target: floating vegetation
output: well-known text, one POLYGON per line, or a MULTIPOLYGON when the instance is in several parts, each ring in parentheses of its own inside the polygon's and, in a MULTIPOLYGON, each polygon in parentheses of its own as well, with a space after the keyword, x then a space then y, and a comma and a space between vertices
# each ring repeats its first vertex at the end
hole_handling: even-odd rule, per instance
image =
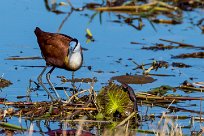
POLYGON ((175 56, 171 57, 174 58, 183 58, 181 59, 190 58, 204 58, 204 52, 193 52, 195 53, 190 53, 182 54, 175 56))
POLYGON ((194 48, 203 48, 201 47, 197 47, 193 45, 185 43, 173 41, 172 40, 160 39, 162 38, 158 39, 165 42, 168 42, 172 44, 178 44, 180 48, 182 47, 183 48, 188 47, 191 48, 189 47, 194 48))
POLYGON ((163 68, 167 68, 169 67, 169 63, 165 61, 158 61, 154 60, 152 63, 144 64, 140 65, 138 64, 134 61, 132 61, 133 63, 137 65, 137 67, 132 70, 140 69, 143 70, 143 75, 147 75, 151 76, 149 75, 154 76, 174 76, 176 75, 162 74, 151 74, 150 72, 153 70, 157 71, 158 69, 163 68), (145 66, 150 66, 147 68, 145 68, 145 66))
POLYGON ((119 116, 126 117, 130 115, 133 111, 133 104, 131 100, 129 98, 128 93, 124 91, 122 87, 118 85, 110 83, 109 85, 101 89, 97 97, 97 103, 99 107, 100 111, 100 113, 104 114, 104 117, 115 117, 119 116))
POLYGON ((204 88, 204 85, 200 84, 200 82, 191 83, 186 80, 178 87, 181 89, 187 92, 198 91, 199 92, 203 92, 204 88), (199 87, 196 87, 196 85, 199 85, 199 87))
POLYGON ((13 130, 18 131, 26 131, 27 129, 26 128, 22 128, 22 126, 19 126, 12 124, 4 122, 0 122, 0 127, 6 129, 11 130, 15 131, 13 130))
MULTIPOLYGON (((169 62, 163 61, 153 61, 152 63, 144 64, 140 65, 133 61, 132 62, 138 66, 132 70, 141 69, 145 72, 142 73, 150 74, 148 73, 152 70, 158 70, 160 68, 164 68, 162 67, 167 68, 169 67, 169 66, 181 68, 188 68, 193 66, 180 62, 172 62, 172 64, 167 63, 169 62), (143 68, 146 66, 151 66, 147 69, 143 68)), ((162 76, 162 75, 163 74, 158 74, 159 77, 159 75, 162 76)), ((166 76, 174 76, 172 75, 167 75, 166 76)), ((166 75, 164 73, 163 77, 164 76, 166 75)))
POLYGON ((160 50, 164 50, 169 49, 167 50, 172 49, 176 47, 171 45, 166 45, 166 46, 163 44, 157 44, 154 46, 147 47, 143 47, 140 49, 151 50, 156 51, 160 50))
POLYGON ((62 76, 58 76, 58 78, 61 78, 61 81, 64 82, 81 82, 86 83, 97 82, 97 79, 95 78, 78 78, 70 79, 66 79, 66 78, 62 76))
POLYGON ((197 48, 192 46, 191 47, 187 46, 179 45, 180 46, 166 45, 159 43, 161 44, 157 44, 154 46, 146 47, 142 47, 142 49, 149 50, 157 51, 160 50, 168 50, 182 48, 197 48))
POLYGON ((151 19, 152 22, 156 23, 169 24, 175 24, 173 25, 177 24, 181 24, 183 22, 179 21, 178 21, 174 19, 167 20, 163 19, 151 19))
POLYGON ((44 0, 45 4, 45 6, 47 10, 57 14, 65 14, 66 12, 56 9, 60 6, 64 6, 68 4, 67 3, 61 2, 60 3, 52 2, 50 5, 49 0, 44 0))
POLYGON ((161 86, 156 88, 154 88, 150 91, 147 92, 150 94, 151 94, 159 96, 164 96, 167 92, 167 91, 171 90, 175 90, 176 89, 167 85, 166 86, 164 85, 161 86))
POLYGON ((193 67, 190 65, 179 62, 174 62, 171 64, 173 67, 186 68, 193 67))
MULTIPOLYGON (((140 123, 140 121, 147 121, 146 116, 140 115, 138 116, 134 110, 134 102, 132 101, 131 94, 128 93, 127 89, 131 90, 132 88, 129 86, 124 84, 120 85, 115 84, 110 82, 109 84, 101 89, 96 97, 89 97, 92 95, 83 95, 74 99, 77 95, 73 96, 69 100, 64 103, 60 102, 11 102, 5 101, 0 103, 13 108, 9 108, 5 110, 6 112, 5 116, 1 119, 14 116, 23 118, 27 120, 39 120, 55 121, 78 122, 82 121, 92 123, 88 126, 94 126, 94 123, 101 123, 104 125, 99 129, 111 127, 114 130, 123 125, 129 123, 132 125, 129 127, 137 127, 140 123), (82 116, 86 116, 86 119, 79 120, 82 116)), ((163 96, 167 93, 166 91, 175 89, 174 87, 166 86, 162 86, 153 89, 147 93, 142 93, 140 92, 136 93, 135 99, 137 99, 136 103, 147 105, 152 105, 167 108, 171 111, 177 111, 190 112, 198 114, 203 114, 202 112, 194 110, 190 110, 170 105, 172 102, 177 103, 181 101, 194 100, 204 100, 203 98, 192 97, 174 96, 163 96)), ((17 131, 28 131, 27 129, 7 123, 1 121, 0 127, 10 130, 17 131)), ((154 132, 146 130, 136 129, 136 132, 148 134, 154 132)), ((49 132, 44 132, 47 134, 54 133, 62 133, 61 129, 57 130, 49 130, 49 132)), ((76 129, 71 129, 66 131, 70 133, 76 134, 76 129)), ((189 119, 189 117, 175 117, 178 119, 189 119)), ((88 131, 82 130, 84 134, 92 134, 88 131)), ((166 115, 166 119, 173 118, 166 115)), ((158 116, 159 117, 154 116, 154 118, 163 118, 158 116)), ((161 133, 158 129, 156 132, 161 133)), ((1 111, 1 115, 5 114, 1 111)))
MULTIPOLYGON (((163 69, 168 70, 173 67, 184 68, 192 67, 182 62, 159 61, 155 60, 150 63, 142 64, 138 64, 133 61, 137 56, 135 58, 131 56, 128 60, 133 62, 137 67, 132 70, 138 70, 144 75, 124 75, 111 77, 111 80, 116 80, 118 84, 110 82, 110 83, 105 82, 106 86, 98 90, 94 90, 93 86, 88 90, 78 89, 82 86, 77 87, 79 93, 72 94, 72 88, 66 87, 56 87, 57 90, 63 90, 67 96, 67 100, 50 102, 41 101, 37 102, 16 102, 8 100, 4 98, 0 98, 0 104, 2 105, 0 109, 0 126, 2 130, 0 134, 6 134, 10 135, 17 134, 16 132, 29 131, 27 126, 16 125, 8 122, 13 118, 19 118, 19 122, 23 121, 35 123, 37 127, 35 131, 30 128, 31 132, 43 135, 122 135, 152 134, 159 135, 183 135, 183 128, 188 128, 192 135, 202 135, 204 129, 193 131, 194 123, 198 122, 202 123, 204 120, 202 116, 204 113, 202 109, 202 104, 204 98, 198 94, 196 97, 191 97, 190 93, 196 91, 203 92, 204 82, 193 82, 196 77, 190 78, 192 81, 185 81, 177 87, 173 87, 162 83, 157 87, 145 90, 138 84, 157 83, 150 75, 159 76, 175 76, 168 73, 163 69), (50 129, 50 124, 54 122, 58 123, 59 129, 50 129), (179 120, 185 120, 185 124, 181 127, 179 120), (155 72, 164 70, 165 74, 159 74, 155 72), (178 91, 183 91, 184 95, 176 94, 178 91), (151 128, 150 124, 156 124, 156 128, 151 128), (41 129, 40 125, 47 128, 48 130, 41 129), (138 87, 136 92, 131 86, 138 87), (70 97, 65 91, 70 91, 70 97), (100 91, 97 95, 95 91, 100 91)), ((191 11, 199 8, 203 9, 203 1, 199 0, 184 0, 174 1, 166 0, 165 2, 157 1, 108 0, 101 3, 89 3, 77 8, 68 0, 64 2, 45 0, 45 6, 47 10, 56 14, 64 14, 65 17, 57 31, 58 33, 66 21, 74 11, 93 10, 85 13, 84 15, 90 18, 89 24, 98 14, 100 23, 102 23, 102 15, 105 12, 112 12, 114 16, 110 22, 116 23, 125 24, 137 30, 142 30, 146 25, 146 21, 150 24, 156 32, 155 23, 159 23, 168 24, 162 26, 171 26, 169 32, 176 32, 171 30, 175 25, 184 23, 186 16, 183 11, 191 11)), ((144 46, 142 49, 155 51, 177 49, 191 49, 204 50, 202 46, 197 46, 190 44, 171 40, 159 39, 162 43, 157 43, 152 46, 144 46)), ((98 79, 84 78, 79 78, 67 79, 63 76, 59 76, 62 82, 74 82, 95 83, 98 79)), ((174 58, 203 58, 203 52, 194 52, 171 57, 174 58)), ((194 23, 194 16, 190 16, 189 21, 192 26, 186 25, 188 29, 194 26, 198 27, 204 33, 203 18, 194 23)), ((43 59, 39 57, 28 57, 12 56, 4 60, 28 60, 43 59)), ((90 29, 83 30, 87 39, 87 43, 94 41, 94 37, 90 29)), ((97 75, 103 75, 105 69, 93 70, 92 66, 84 66, 88 72, 97 72, 97 75)), ((12 83, 0 77, 0 88, 12 83)), ((125 58, 120 58, 114 61, 120 64, 124 64, 125 58)), ((108 69, 109 73, 121 72, 119 69, 108 69)), ((37 82, 31 81, 37 86, 33 90, 41 89, 37 82)), ((146 45, 146 43, 134 42, 130 42, 133 44, 146 45)), ((17 96, 17 98, 24 98, 29 96, 17 96)), ((41 67, 43 66, 22 66, 25 67, 41 67)), ((179 69, 179 74, 183 73, 183 69, 179 69)), ((88 50, 86 47, 82 50, 88 50)), ((110 54, 113 58, 116 56, 110 54)))
POLYGON ((102 70, 96 70, 93 72, 100 73, 104 73, 104 71, 102 70))
POLYGON ((174 11, 178 12, 180 11, 179 8, 169 5, 163 2, 155 1, 154 2, 146 4, 138 5, 132 5, 134 6, 130 5, 131 6, 127 5, 123 6, 124 5, 120 6, 106 7, 100 7, 94 9, 97 11, 105 11, 120 12, 134 14, 141 15, 150 15, 154 13, 159 12, 172 13, 174 11), (145 13, 146 11, 146 14, 145 13))
POLYGON ((12 84, 9 80, 7 80, 1 77, 0 80, 0 88, 8 87, 8 86, 12 84))
POLYGON ((200 47, 189 44, 178 42, 170 40, 163 39, 159 39, 159 40, 170 43, 170 45, 165 45, 162 43, 156 43, 156 44, 155 46, 151 46, 147 47, 143 46, 142 49, 149 50, 157 51, 160 50, 168 50, 175 49, 186 48, 195 49, 199 49, 203 50, 204 48, 204 47, 200 47), (173 44, 178 44, 178 46, 172 45, 173 44))
POLYGON ((87 28, 86 31, 86 39, 87 37, 86 43, 94 42, 95 41, 91 32, 90 29, 87 28))
POLYGON ((204 32, 204 25, 203 24, 204 18, 203 18, 199 20, 197 24, 197 25, 201 30, 203 34, 204 32))

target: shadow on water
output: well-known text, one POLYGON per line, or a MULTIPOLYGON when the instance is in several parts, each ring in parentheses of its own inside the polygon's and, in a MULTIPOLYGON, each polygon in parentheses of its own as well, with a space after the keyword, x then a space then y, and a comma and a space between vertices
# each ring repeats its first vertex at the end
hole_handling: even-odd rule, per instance
MULTIPOLYGON (((4 77, 0 78, 0 87, 2 95, 0 114, 1 120, 0 124, 2 134, 19 135, 23 134, 38 135, 116 135, 127 134, 131 135, 142 134, 179 134, 177 133, 202 135, 203 131, 203 99, 202 95, 203 87, 203 66, 202 60, 203 56, 202 34, 203 30, 203 2, 198 0, 190 2, 183 0, 178 2, 168 1, 166 3, 157 1, 149 3, 142 1, 135 3, 135 1, 98 1, 94 2, 90 0, 85 4, 80 1, 71 1, 61 2, 44 0, 44 3, 40 2, 36 5, 43 5, 48 13, 34 17, 37 20, 44 18, 41 23, 36 21, 29 26, 29 33, 24 32, 31 37, 35 36, 30 34, 35 26, 40 25, 51 31, 53 26, 57 27, 57 33, 68 33, 63 31, 69 30, 70 35, 77 35, 82 43, 85 58, 85 62, 79 72, 76 72, 75 78, 71 79, 71 72, 68 73, 69 78, 65 78, 65 71, 58 69, 52 78, 54 85, 62 98, 65 102, 50 102, 50 99, 44 91, 39 85, 36 78, 41 69, 45 65, 38 48, 28 47, 19 48, 19 38, 14 46, 2 48, 2 61, 5 65, 0 68, 5 73, 5 78, 10 80, 13 84, 11 86, 4 88, 3 87, 10 84, 4 77), (52 17, 52 26, 47 24, 52 17), (26 89, 28 93, 26 96, 26 89), (15 93, 12 91, 19 91, 15 93)), ((37 44, 35 39, 28 44, 37 44)), ((7 45, 11 44, 3 41, 3 44, 7 45)), ((28 13, 32 15, 32 11, 28 13)), ((48 89, 52 92, 52 88, 48 89)))

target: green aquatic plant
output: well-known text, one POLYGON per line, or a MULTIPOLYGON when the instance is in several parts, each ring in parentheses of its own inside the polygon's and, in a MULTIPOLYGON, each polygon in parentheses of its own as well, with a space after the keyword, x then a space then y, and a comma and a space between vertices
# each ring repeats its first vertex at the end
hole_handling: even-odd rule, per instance
POLYGON ((125 111, 124 110, 129 101, 129 99, 127 95, 128 94, 123 91, 124 90, 119 89, 117 90, 109 90, 107 94, 108 96, 108 101, 106 109, 106 113, 110 115, 111 114, 115 113, 117 111, 121 113, 125 111))
POLYGON ((125 92, 121 86, 111 83, 107 86, 102 88, 99 93, 97 97, 97 102, 99 109, 101 115, 101 113, 107 118, 116 116, 115 115, 115 114, 119 114, 123 117, 130 115, 133 110, 133 104, 131 100, 130 100, 127 92, 125 92))

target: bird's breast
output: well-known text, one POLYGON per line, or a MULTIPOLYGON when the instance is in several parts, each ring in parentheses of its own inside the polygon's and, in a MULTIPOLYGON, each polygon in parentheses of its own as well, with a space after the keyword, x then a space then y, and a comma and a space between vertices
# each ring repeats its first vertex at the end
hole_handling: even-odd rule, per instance
POLYGON ((83 57, 81 53, 77 52, 76 53, 72 53, 70 56, 69 54, 67 58, 65 58, 65 64, 67 69, 73 71, 75 71, 79 69, 82 65, 83 61, 83 57))

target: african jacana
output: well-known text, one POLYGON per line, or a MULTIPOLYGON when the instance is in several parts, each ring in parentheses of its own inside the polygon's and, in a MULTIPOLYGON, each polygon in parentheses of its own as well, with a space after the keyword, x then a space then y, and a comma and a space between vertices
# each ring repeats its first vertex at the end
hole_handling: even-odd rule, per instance
POLYGON ((46 78, 49 84, 53 90, 58 100, 60 100, 60 97, 50 80, 50 76, 53 71, 55 67, 64 69, 70 71, 75 71, 79 69, 82 65, 83 61, 83 55, 81 46, 77 39, 71 37, 64 34, 54 33, 45 32, 40 29, 41 28, 36 27, 35 31, 34 31, 37 38, 37 39, 42 55, 46 62, 46 65, 38 77, 38 81, 39 83, 47 93, 54 102, 55 99, 48 90, 43 84, 42 80, 42 76, 47 68, 48 66, 52 66, 51 70, 46 74, 46 78))

